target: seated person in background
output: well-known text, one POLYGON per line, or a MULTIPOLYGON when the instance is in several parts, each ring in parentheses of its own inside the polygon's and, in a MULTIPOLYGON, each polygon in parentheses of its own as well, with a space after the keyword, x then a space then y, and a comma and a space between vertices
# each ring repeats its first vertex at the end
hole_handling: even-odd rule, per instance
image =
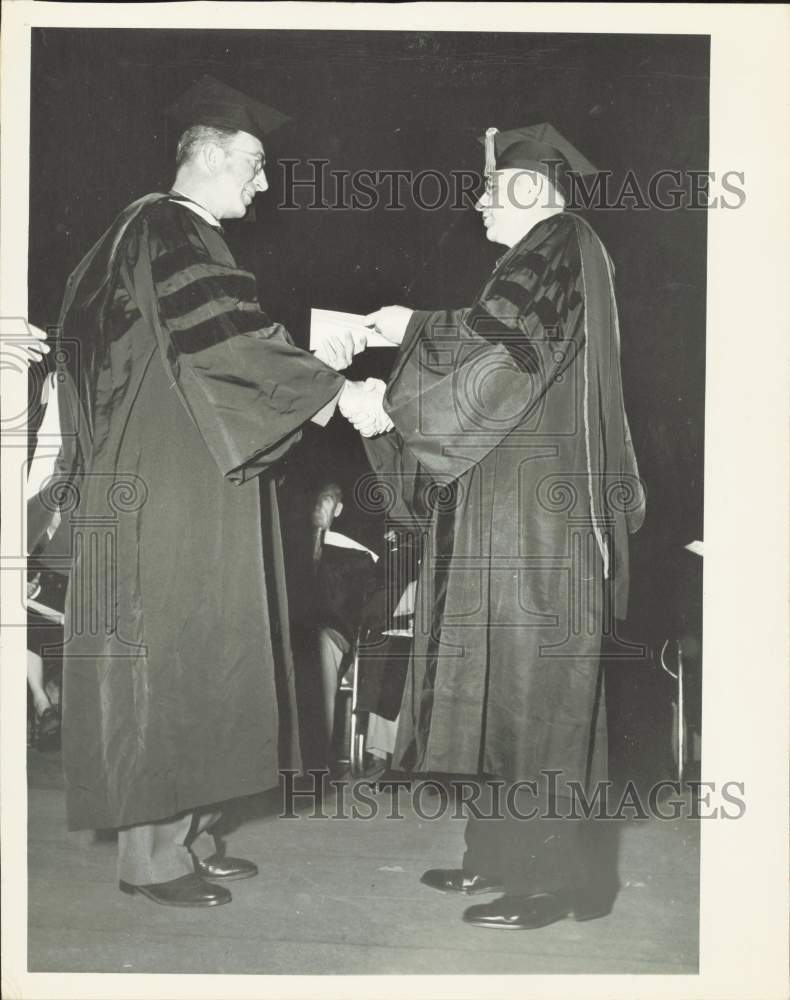
POLYGON ((62 657, 46 647, 57 647, 63 642, 62 619, 67 579, 63 572, 63 559, 67 556, 68 514, 63 521, 50 490, 56 457, 61 445, 55 372, 49 372, 41 381, 37 407, 31 410, 31 418, 42 416, 30 445, 35 444, 28 470, 26 489, 28 543, 27 620, 27 680, 33 711, 28 743, 41 752, 60 749, 60 679, 62 671, 62 657))
MULTIPOLYGON (((34 745, 40 752, 60 749, 60 680, 62 669, 62 658, 59 648, 63 640, 63 611, 67 578, 59 569, 49 564, 45 556, 39 554, 29 560, 29 576, 27 584, 27 680, 33 711, 29 724, 28 746, 34 745)), ((53 546, 56 563, 59 546, 57 541, 53 546)), ((63 543, 63 536, 59 534, 58 539, 63 543)))
MULTIPOLYGON (((43 364, 51 348, 46 342, 46 333, 26 321, 18 320, 16 330, 8 330, 12 336, 3 345, 4 354, 8 354, 9 362, 18 361, 22 364, 8 364, 9 372, 28 381, 28 394, 33 387, 35 401, 29 408, 29 426, 42 414, 46 422, 38 428, 37 434, 43 438, 57 429, 57 417, 52 408, 47 406, 49 397, 56 384, 53 374, 46 374, 43 364), (27 375, 31 364, 40 365, 30 381, 27 375)), ((28 746, 35 745, 38 750, 57 750, 60 744, 59 689, 52 681, 45 683, 44 663, 37 649, 31 649, 31 632, 42 619, 39 615, 28 613, 27 681, 33 710, 32 728, 29 717, 28 746)), ((48 540, 59 524, 52 512, 39 505, 35 514, 28 511, 28 529, 37 537, 46 534, 48 540)), ((55 461, 47 462, 39 456, 36 463, 37 437, 32 431, 29 438, 30 455, 33 459, 29 473, 44 467, 43 473, 33 475, 37 483, 28 486, 27 498, 40 489, 41 481, 52 473, 55 461)), ((27 576, 26 595, 28 601, 37 599, 42 591, 41 568, 27 576)))
MULTIPOLYGON (((40 751, 57 750, 60 745, 60 722, 58 710, 59 690, 52 682, 45 684, 44 675, 44 662, 39 653, 27 648, 27 682, 31 697, 34 715, 31 738, 28 739, 28 746, 33 745, 40 751)), ((28 583, 28 597, 35 597, 39 587, 38 580, 35 578, 28 583)))
POLYGON ((365 751, 380 761, 387 761, 394 749, 404 682, 413 635, 414 601, 419 562, 419 535, 409 524, 388 528, 384 537, 387 547, 382 570, 378 575, 378 585, 363 613, 361 656, 365 665, 360 678, 357 709, 367 713, 365 751))
POLYGON ((311 516, 313 533, 312 560, 314 579, 312 607, 312 617, 316 627, 322 691, 323 715, 329 755, 331 759, 334 742, 334 721, 337 690, 361 619, 362 611, 375 584, 377 556, 369 549, 345 535, 332 530, 332 523, 343 511, 342 490, 336 482, 327 482, 319 489, 311 516))

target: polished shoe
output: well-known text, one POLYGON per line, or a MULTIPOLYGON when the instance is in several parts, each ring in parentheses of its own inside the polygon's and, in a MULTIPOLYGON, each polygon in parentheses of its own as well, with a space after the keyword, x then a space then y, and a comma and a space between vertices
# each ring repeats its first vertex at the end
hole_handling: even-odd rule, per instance
POLYGON ((612 901, 600 901, 586 895, 568 891, 552 893, 536 893, 528 896, 506 895, 490 903, 469 907, 463 914, 463 921, 474 926, 498 929, 535 929, 546 926, 571 916, 578 921, 595 919, 607 915, 612 909, 612 901))
POLYGON ((231 893, 225 888, 207 883, 202 877, 193 873, 167 882, 147 885, 134 885, 123 881, 119 881, 119 887, 122 892, 132 895, 141 894, 161 905, 181 907, 207 907, 220 905, 231 902, 231 893))
POLYGON ((239 880, 253 877, 258 874, 258 868, 253 862, 243 859, 228 857, 221 857, 216 854, 202 860, 195 860, 195 872, 202 878, 213 880, 239 880))
POLYGON ((480 875, 472 875, 461 869, 429 869, 420 878, 421 883, 439 891, 447 893, 458 893, 466 895, 473 895, 503 891, 503 886, 480 875))

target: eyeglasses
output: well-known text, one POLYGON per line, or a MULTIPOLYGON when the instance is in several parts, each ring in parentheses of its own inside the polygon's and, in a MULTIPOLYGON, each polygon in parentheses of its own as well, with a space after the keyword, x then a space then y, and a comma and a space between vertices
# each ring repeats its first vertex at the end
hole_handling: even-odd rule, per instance
POLYGON ((228 152, 239 152, 246 156, 251 157, 254 161, 254 176, 256 176, 263 171, 266 162, 264 157, 260 154, 251 152, 240 147, 228 147, 228 152))

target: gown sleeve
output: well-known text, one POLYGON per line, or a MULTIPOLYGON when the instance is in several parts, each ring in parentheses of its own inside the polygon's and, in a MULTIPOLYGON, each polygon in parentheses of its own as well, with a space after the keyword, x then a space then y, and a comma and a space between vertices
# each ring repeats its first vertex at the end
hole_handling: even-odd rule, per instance
POLYGON ((562 219, 552 226, 544 239, 520 244, 496 272, 476 304, 469 309, 414 312, 408 327, 385 396, 385 407, 406 447, 426 470, 437 476, 456 478, 478 463, 541 404, 543 397, 577 355, 584 341, 583 300, 580 290, 578 239, 572 222, 562 219))
POLYGON ((218 261, 182 210, 165 204, 155 216, 142 220, 139 238, 126 254, 126 274, 136 303, 155 331, 172 383, 224 477, 242 483, 271 465, 299 439, 301 425, 337 396, 343 384, 343 377, 294 344, 284 326, 271 321, 258 304, 255 276, 236 267, 229 255, 218 261))

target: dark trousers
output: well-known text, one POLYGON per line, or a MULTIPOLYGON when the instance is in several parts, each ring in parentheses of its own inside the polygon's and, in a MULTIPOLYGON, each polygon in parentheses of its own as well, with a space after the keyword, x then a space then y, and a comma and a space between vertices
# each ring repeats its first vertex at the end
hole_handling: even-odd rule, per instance
POLYGON ((571 808, 570 800, 560 796, 549 803, 543 796, 516 796, 516 810, 502 809, 502 816, 492 818, 491 810, 484 810, 481 818, 470 814, 465 831, 466 848, 462 867, 468 874, 477 874, 502 884, 507 895, 518 895, 569 890, 590 892, 613 901, 618 889, 616 866, 616 823, 605 820, 567 818, 571 808), (539 810, 533 818, 520 818, 517 814, 528 815, 533 808, 539 810))
POLYGON ((221 816, 219 809, 208 809, 186 812, 165 820, 123 828, 118 831, 118 879, 133 885, 147 885, 167 882, 195 872, 195 859, 203 861, 217 851, 217 845, 212 831, 221 816))

